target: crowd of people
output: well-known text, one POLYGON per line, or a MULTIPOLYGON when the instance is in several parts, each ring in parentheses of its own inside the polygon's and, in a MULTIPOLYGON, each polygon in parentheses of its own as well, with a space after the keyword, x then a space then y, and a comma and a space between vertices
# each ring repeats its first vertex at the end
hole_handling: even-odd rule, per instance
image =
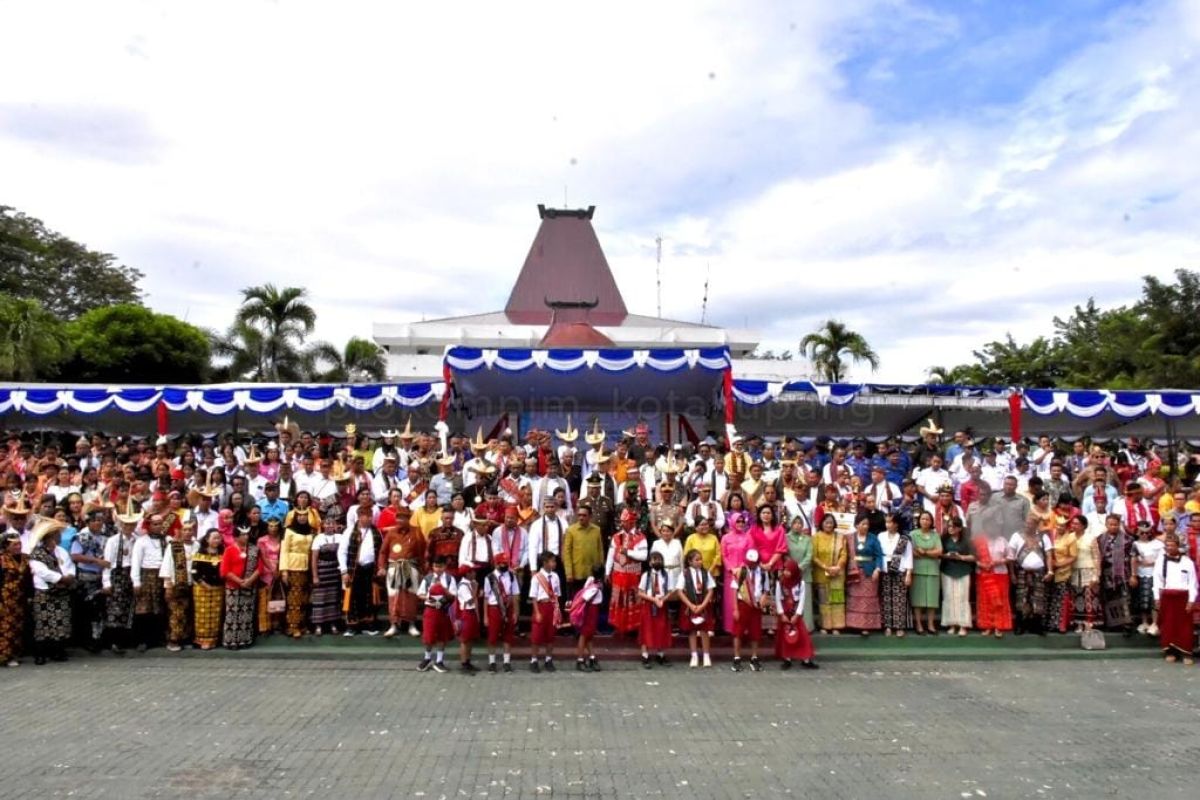
POLYGON ((526 641, 531 671, 553 671, 559 638, 573 635, 576 670, 599 671, 594 636, 637 637, 643 667, 668 666, 676 643, 686 641, 690 667, 711 668, 713 635, 732 638, 732 670, 762 670, 766 643, 780 666, 816 668, 814 641, 822 636, 1061 635, 1103 630, 1155 638, 1166 661, 1192 664, 1198 613, 1194 556, 1200 549, 1200 491, 1193 489, 1197 458, 1166 465, 1154 447, 1131 440, 1108 448, 1085 442, 974 440, 966 430, 948 437, 930 421, 916 443, 750 437, 655 445, 644 422, 613 436, 598 428, 482 434, 439 437, 411 429, 379 431, 373 440, 350 424, 336 435, 303 431, 286 420, 260 436, 134 438, 11 434, 0 453, 4 491, 0 529, 0 662, 15 667, 27 651, 37 664, 67 659, 68 647, 124 655, 129 649, 247 648, 261 636, 421 636, 424 650, 417 669, 446 672, 446 649, 456 648, 460 670, 475 673, 475 648, 486 649, 488 672, 511 672, 515 650, 526 641))

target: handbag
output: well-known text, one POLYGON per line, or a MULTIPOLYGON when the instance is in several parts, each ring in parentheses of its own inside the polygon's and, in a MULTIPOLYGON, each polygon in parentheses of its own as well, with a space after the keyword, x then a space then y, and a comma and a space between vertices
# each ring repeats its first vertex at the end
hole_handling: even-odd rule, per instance
POLYGON ((1081 646, 1083 650, 1091 651, 1102 650, 1106 650, 1106 642, 1103 632, 1095 629, 1083 631, 1081 637, 1081 646))
POLYGON ((283 614, 286 610, 286 600, 281 583, 278 581, 273 581, 270 593, 270 598, 267 604, 267 609, 269 614, 283 614), (276 598, 276 592, 277 588, 280 596, 276 598))

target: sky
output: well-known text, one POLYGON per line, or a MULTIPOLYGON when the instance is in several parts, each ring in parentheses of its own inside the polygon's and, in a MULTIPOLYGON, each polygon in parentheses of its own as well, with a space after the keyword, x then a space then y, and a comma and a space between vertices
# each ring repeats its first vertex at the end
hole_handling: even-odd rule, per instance
POLYGON ((1200 266, 1200 0, 941 2, 846 0, 836 3, 570 3, 30 2, 9 0, 0 34, 0 175, 0 202, 42 219, 48 226, 143 271, 147 305, 214 330, 228 326, 245 286, 267 283, 308 287, 319 318, 316 337, 342 343, 351 335, 370 337, 373 322, 394 323, 501 309, 537 230, 537 204, 597 207, 594 223, 630 312, 655 315, 655 237, 663 236, 663 316, 699 322, 705 276, 710 276, 707 322, 756 330, 767 348, 790 350, 825 318, 837 318, 864 334, 882 358, 878 372, 854 368, 851 379, 920 383, 930 366, 966 363, 980 345, 1011 332, 1020 342, 1052 331, 1052 319, 1093 297, 1102 307, 1131 302, 1140 295, 1141 276, 1200 266))

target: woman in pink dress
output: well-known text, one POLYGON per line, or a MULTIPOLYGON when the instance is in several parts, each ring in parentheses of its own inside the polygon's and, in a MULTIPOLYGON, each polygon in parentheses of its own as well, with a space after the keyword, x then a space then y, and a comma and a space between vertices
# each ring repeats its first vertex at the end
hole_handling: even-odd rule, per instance
POLYGON ((732 634, 734 630, 734 608, 736 601, 736 594, 732 587, 733 577, 746 563, 745 554, 754 547, 752 538, 747 529, 748 518, 743 514, 738 514, 733 517, 731 524, 720 543, 723 572, 722 608, 723 612, 722 619, 725 630, 732 634))
POLYGON ((725 502, 726 531, 732 531, 735 527, 735 518, 740 517, 744 518, 746 522, 746 528, 749 529, 751 522, 751 513, 746 509, 745 499, 739 490, 732 490, 728 492, 725 502))
POLYGON ((782 568, 782 564, 788 553, 786 531, 777 517, 775 508, 771 505, 762 505, 757 512, 757 520, 749 532, 754 548, 759 552, 762 568, 769 573, 775 573, 782 568))
POLYGON ((275 442, 271 442, 267 447, 265 460, 259 465, 259 474, 265 478, 268 482, 277 482, 279 479, 279 473, 281 462, 279 447, 275 442))

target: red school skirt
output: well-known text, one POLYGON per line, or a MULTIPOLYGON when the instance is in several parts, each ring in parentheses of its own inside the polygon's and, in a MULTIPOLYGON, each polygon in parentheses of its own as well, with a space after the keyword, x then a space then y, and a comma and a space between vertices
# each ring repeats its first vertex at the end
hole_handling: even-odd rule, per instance
POLYGON ((671 632, 670 617, 666 607, 659 609, 654 604, 647 601, 643 601, 641 612, 641 620, 639 632, 639 644, 648 650, 665 651, 671 647, 671 632))
POLYGON ((460 624, 458 637, 461 643, 470 643, 475 641, 479 637, 480 625, 478 614, 475 609, 465 609, 459 608, 459 622, 460 624))
POLYGON ((775 634, 775 657, 782 659, 807 661, 814 657, 814 645, 802 617, 796 625, 778 625, 775 634))
POLYGON ((700 622, 693 622, 693 614, 689 613, 684 605, 680 607, 680 630, 685 633, 700 632, 712 633, 715 629, 715 616, 713 610, 713 605, 711 602, 700 616, 703 620, 700 622))
POLYGON ((762 609, 758 606, 748 604, 738 600, 737 605, 738 619, 735 625, 735 634, 744 642, 761 642, 762 636, 762 609))
POLYGON ((601 606, 592 602, 588 602, 585 607, 582 624, 578 630, 579 637, 591 637, 595 636, 597 631, 601 606))
POLYGON ((448 611, 426 606, 423 611, 422 624, 422 641, 426 648, 431 647, 436 644, 447 642, 454 638, 452 623, 448 611))
POLYGON ((486 610, 487 616, 487 642, 489 646, 494 646, 502 642, 509 645, 514 644, 516 639, 516 629, 511 619, 506 621, 499 607, 494 605, 488 605, 486 610))
POLYGON ((554 621, 555 601, 551 600, 539 600, 536 605, 541 617, 540 622, 535 619, 532 623, 531 632, 531 640, 534 645, 541 646, 553 644, 556 633, 556 629, 554 621))

